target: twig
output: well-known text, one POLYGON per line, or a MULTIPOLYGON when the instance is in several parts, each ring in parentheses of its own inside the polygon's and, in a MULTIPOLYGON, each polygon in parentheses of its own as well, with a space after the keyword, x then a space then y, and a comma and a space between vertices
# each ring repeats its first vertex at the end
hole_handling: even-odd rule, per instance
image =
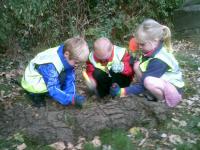
POLYGON ((141 128, 142 132, 145 132, 145 138, 141 140, 138 146, 142 146, 145 142, 149 136, 149 133, 147 129, 142 128, 142 130, 141 128))

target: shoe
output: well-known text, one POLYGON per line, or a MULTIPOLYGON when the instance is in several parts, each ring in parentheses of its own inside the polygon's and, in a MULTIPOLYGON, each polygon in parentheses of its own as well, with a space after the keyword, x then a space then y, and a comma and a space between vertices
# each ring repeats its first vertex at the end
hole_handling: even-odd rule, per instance
POLYGON ((32 104, 32 106, 39 108, 41 107, 45 107, 46 105, 45 96, 41 94, 28 93, 29 99, 31 100, 32 104))
POLYGON ((143 93, 143 95, 147 101, 152 101, 157 102, 158 101, 156 97, 149 92, 147 91, 143 93))

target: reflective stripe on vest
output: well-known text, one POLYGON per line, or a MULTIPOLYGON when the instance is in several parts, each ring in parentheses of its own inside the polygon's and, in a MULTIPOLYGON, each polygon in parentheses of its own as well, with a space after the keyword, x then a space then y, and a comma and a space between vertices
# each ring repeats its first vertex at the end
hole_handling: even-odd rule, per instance
POLYGON ((165 73, 160 77, 166 81, 168 81, 174 85, 180 88, 181 88, 185 85, 184 84, 182 77, 182 72, 181 72, 177 61, 173 55, 172 53, 168 52, 167 51, 163 46, 162 48, 153 58, 149 58, 149 59, 143 62, 142 63, 142 58, 140 58, 140 68, 142 72, 145 72, 150 61, 151 60, 155 58, 159 59, 166 63, 169 67, 169 68, 166 73, 165 73))
POLYGON ((51 48, 40 53, 33 59, 31 61, 27 67, 26 67, 24 76, 23 77, 21 83, 22 87, 26 90, 32 93, 43 93, 47 92, 47 88, 42 76, 42 75, 39 74, 36 68, 36 65, 47 64, 52 63, 55 67, 59 74, 64 68, 64 67, 57 52, 57 51, 59 47, 53 47, 55 48, 51 48))
POLYGON ((94 53, 92 52, 90 53, 89 58, 90 62, 94 65, 94 67, 102 70, 103 71, 108 72, 106 71, 110 70, 111 67, 113 63, 120 63, 126 51, 126 49, 121 47, 119 47, 114 45, 114 56, 112 61, 110 62, 108 62, 106 66, 104 66, 100 63, 95 61, 94 57, 94 53))

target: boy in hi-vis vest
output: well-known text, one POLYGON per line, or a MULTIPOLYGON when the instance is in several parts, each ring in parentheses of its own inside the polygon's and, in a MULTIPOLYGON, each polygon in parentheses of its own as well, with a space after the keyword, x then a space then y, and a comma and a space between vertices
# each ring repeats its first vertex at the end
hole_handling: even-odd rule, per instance
POLYGON ((132 67, 130 63, 130 56, 126 49, 112 44, 110 40, 104 37, 97 39, 94 43, 94 51, 92 51, 89 55, 89 59, 87 62, 86 73, 85 71, 83 75, 85 76, 86 82, 87 85, 90 90, 95 91, 98 96, 102 98, 103 97, 109 94, 109 90, 112 85, 112 83, 118 83, 120 87, 124 87, 129 86, 132 80, 133 76, 133 71, 132 67))
POLYGON ((35 56, 35 58, 31 60, 26 69, 21 82, 22 87, 27 91, 30 96, 32 101, 33 101, 34 105, 39 107, 45 104, 44 96, 47 94, 51 96, 54 100, 63 105, 68 105, 72 104, 82 105, 85 100, 85 97, 80 95, 76 93, 75 80, 75 71, 74 66, 80 62, 84 62, 88 59, 89 51, 88 46, 86 42, 83 38, 78 37, 74 37, 67 40, 62 44, 56 47, 48 49, 42 52, 35 56))

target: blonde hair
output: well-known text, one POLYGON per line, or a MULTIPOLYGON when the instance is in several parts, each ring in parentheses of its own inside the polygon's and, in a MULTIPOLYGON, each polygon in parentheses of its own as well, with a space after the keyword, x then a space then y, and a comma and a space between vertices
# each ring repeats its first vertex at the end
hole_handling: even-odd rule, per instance
POLYGON ((89 53, 89 49, 86 41, 82 38, 78 36, 71 38, 66 40, 64 43, 64 49, 63 53, 67 51, 70 52, 70 56, 73 58, 83 62, 87 61, 89 53))
POLYGON ((152 19, 148 19, 144 21, 140 24, 136 31, 136 35, 135 36, 137 41, 143 43, 157 39, 164 42, 164 46, 169 50, 167 51, 172 51, 171 36, 171 32, 169 28, 167 26, 163 25, 162 25, 156 21, 152 19))

